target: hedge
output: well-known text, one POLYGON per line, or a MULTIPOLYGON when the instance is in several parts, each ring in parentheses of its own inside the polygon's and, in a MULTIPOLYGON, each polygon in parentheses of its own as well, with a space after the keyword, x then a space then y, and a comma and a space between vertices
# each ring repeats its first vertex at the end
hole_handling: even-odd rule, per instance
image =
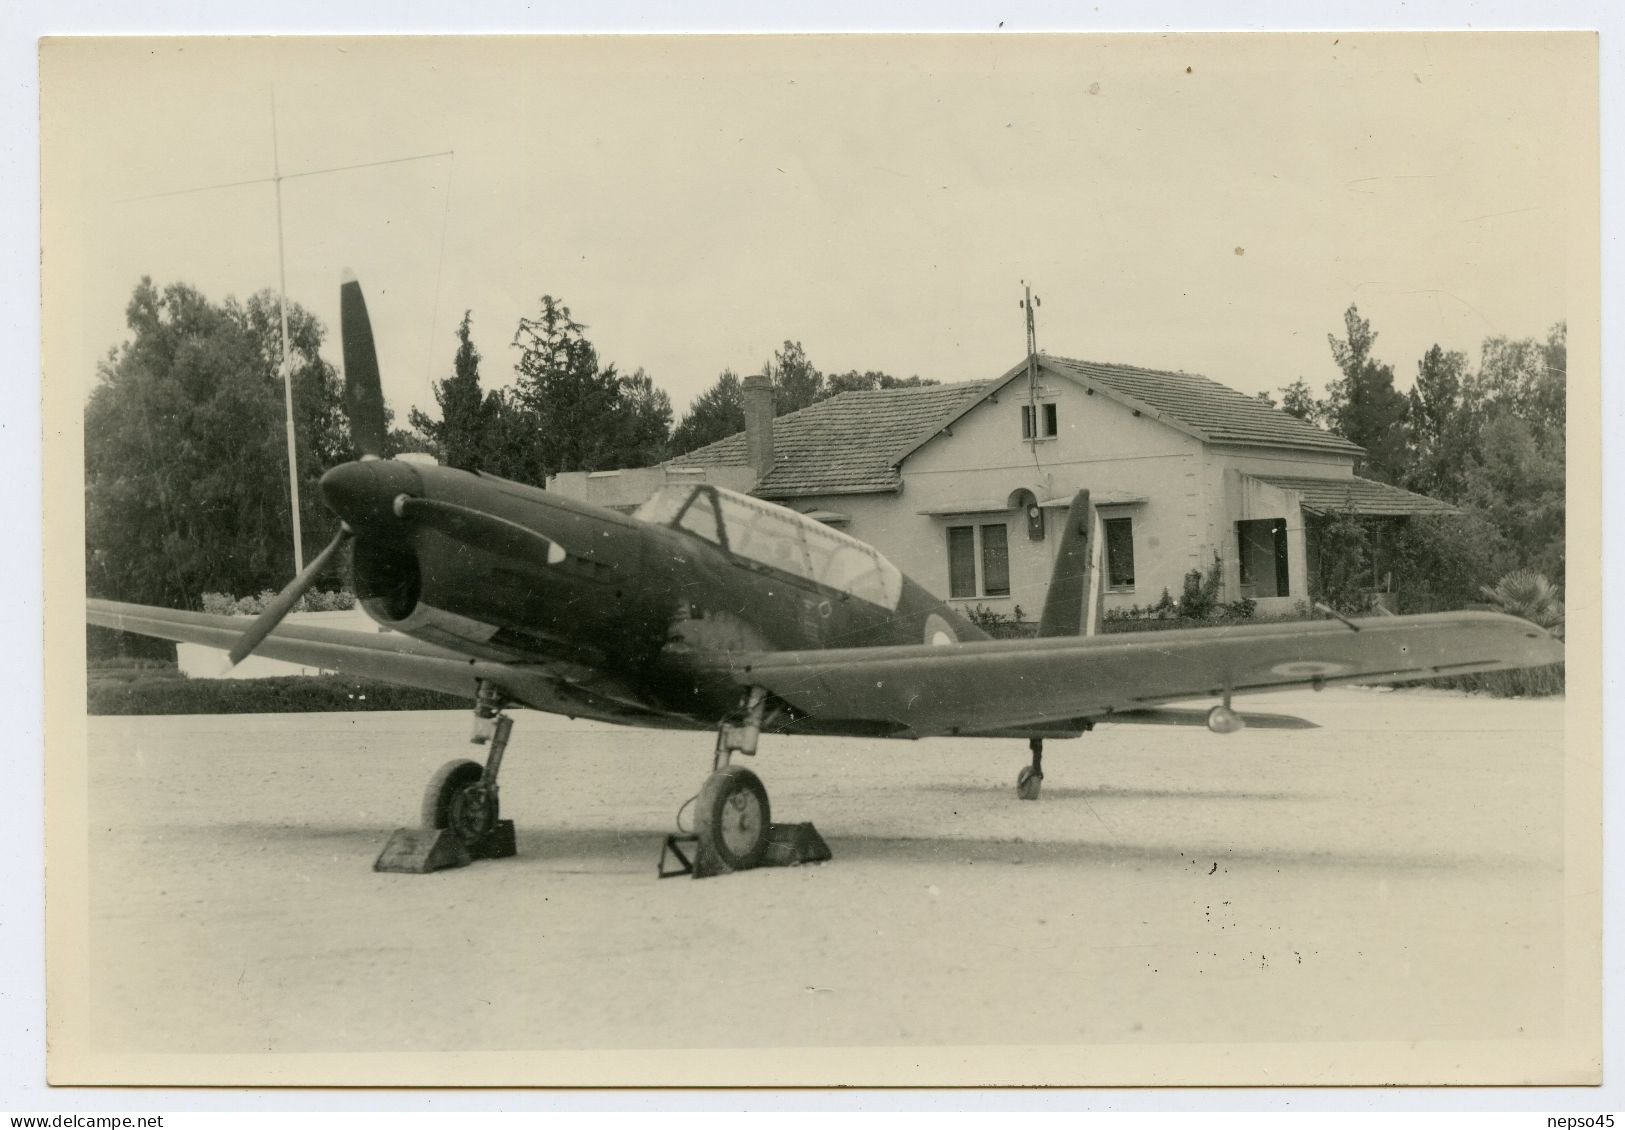
POLYGON ((250 679, 193 679, 155 673, 129 679, 91 678, 87 711, 92 715, 154 715, 382 711, 471 709, 472 700, 440 692, 342 676, 286 676, 250 679))

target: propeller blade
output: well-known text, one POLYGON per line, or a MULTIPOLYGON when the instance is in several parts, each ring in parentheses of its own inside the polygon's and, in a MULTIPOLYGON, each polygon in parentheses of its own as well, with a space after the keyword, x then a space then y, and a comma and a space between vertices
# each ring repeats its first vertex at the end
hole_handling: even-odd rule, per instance
POLYGON ((244 660, 271 633, 309 588, 352 534, 348 526, 341 526, 339 533, 288 585, 283 588, 249 628, 228 651, 229 668, 244 660))
POLYGON ((346 268, 342 278, 340 323, 345 374, 345 404, 353 441, 363 458, 381 458, 386 438, 385 415, 380 374, 370 321, 359 282, 354 274, 346 268))
POLYGON ((478 510, 450 503, 402 494, 394 500, 393 509, 398 517, 435 529, 459 541, 529 563, 544 562, 549 565, 561 564, 567 554, 563 547, 545 536, 521 524, 478 510))

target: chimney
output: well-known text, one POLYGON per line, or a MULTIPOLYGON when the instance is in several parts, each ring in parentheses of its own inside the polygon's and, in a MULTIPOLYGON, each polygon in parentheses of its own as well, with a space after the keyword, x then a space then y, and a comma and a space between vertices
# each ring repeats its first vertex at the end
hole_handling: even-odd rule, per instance
POLYGON ((774 468, 774 453, 772 429, 774 417, 774 390, 770 379, 766 374, 757 373, 745 376, 742 385, 747 453, 750 465, 754 468, 759 483, 774 468))

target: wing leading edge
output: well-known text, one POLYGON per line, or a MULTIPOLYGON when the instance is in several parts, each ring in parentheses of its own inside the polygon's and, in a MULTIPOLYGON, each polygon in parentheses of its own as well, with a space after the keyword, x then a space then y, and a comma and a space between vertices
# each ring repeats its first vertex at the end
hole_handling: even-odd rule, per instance
POLYGON ((748 654, 733 657, 729 674, 742 685, 760 685, 805 715, 894 727, 915 735, 973 734, 1101 716, 1194 697, 1371 680, 1397 681, 1562 662, 1562 642, 1522 619, 1496 613, 1457 612, 1339 622, 1300 622, 1115 635, 919 646, 748 654))

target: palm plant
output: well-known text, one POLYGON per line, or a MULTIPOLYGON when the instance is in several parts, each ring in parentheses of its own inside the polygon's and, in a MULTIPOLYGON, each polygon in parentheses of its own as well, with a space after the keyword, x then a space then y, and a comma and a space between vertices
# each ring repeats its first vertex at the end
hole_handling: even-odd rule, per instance
POLYGON ((1562 637, 1565 614, 1561 590, 1544 575, 1531 570, 1518 570, 1504 576, 1493 586, 1482 586, 1480 590, 1496 610, 1523 618, 1562 637))

